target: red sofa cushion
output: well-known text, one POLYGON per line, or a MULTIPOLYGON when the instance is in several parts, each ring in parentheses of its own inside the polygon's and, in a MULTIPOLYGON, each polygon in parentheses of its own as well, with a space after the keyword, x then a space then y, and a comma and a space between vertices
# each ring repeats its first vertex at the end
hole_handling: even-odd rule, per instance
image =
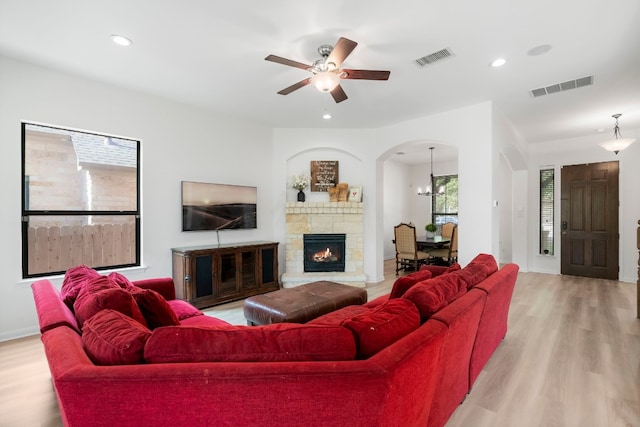
POLYGON ((168 300, 167 302, 174 312, 180 322, 181 321, 196 316, 202 316, 204 313, 185 301, 176 299, 172 300, 168 300))
POLYGON ((149 329, 154 329, 163 326, 168 326, 179 325, 180 322, 172 308, 162 295, 150 289, 144 289, 133 287, 129 289, 143 316, 149 329))
POLYGON ((61 289, 61 298, 69 308, 72 308, 77 297, 82 287, 83 287, 87 280, 93 277, 99 277, 100 275, 97 271, 85 265, 78 265, 67 270, 64 277, 61 289))
POLYGON ((460 265, 456 262, 449 266, 427 265, 420 266, 421 271, 425 270, 430 271, 433 277, 435 277, 455 271, 460 270, 460 265))
POLYGON ((331 312, 316 318, 306 323, 308 325, 319 325, 338 326, 345 320, 367 311, 370 309, 362 305, 350 305, 342 308, 331 312))
POLYGON ((424 322, 437 312, 453 301, 466 293, 466 283, 461 280, 456 274, 446 274, 418 283, 406 292, 403 298, 407 299, 414 303, 419 311, 422 323, 424 322))
POLYGON ((116 272, 112 272, 107 276, 111 282, 115 284, 124 289, 130 289, 134 287, 134 286, 130 280, 120 273, 116 272))
POLYGON ((265 362, 288 361, 325 361, 354 360, 356 349, 352 333, 348 329, 338 326, 325 326, 282 323, 260 326, 233 326, 219 327, 191 326, 173 326, 156 328, 145 346, 144 357, 148 363, 209 362, 265 362))
POLYGON ((397 298, 384 303, 363 313, 343 321, 342 325, 351 330, 356 338, 357 348, 357 357, 363 359, 368 358, 416 329, 420 326, 420 315, 415 305, 408 300, 397 298))
POLYGON ((121 288, 112 282, 106 276, 99 276, 88 280, 81 290, 74 304, 74 310, 78 324, 82 327, 84 322, 103 309, 110 309, 121 312, 146 326, 146 322, 140 310, 133 297, 129 291, 121 288))
POLYGON ((421 281, 426 280, 432 277, 431 271, 427 270, 421 270, 399 278, 395 281, 389 296, 389 299, 399 298, 409 289, 417 283, 421 281))
POLYGON ((83 326, 82 342, 88 355, 95 364, 100 365, 136 364, 144 362, 144 345, 151 335, 151 331, 135 320, 117 311, 107 309, 99 312, 86 321, 83 326))

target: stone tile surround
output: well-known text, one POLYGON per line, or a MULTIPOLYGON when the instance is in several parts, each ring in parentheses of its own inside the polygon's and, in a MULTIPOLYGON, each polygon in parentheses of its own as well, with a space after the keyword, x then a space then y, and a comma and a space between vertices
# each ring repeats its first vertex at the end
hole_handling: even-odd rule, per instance
POLYGON ((283 287, 288 288, 319 280, 328 280, 353 286, 365 287, 366 279, 364 272, 364 241, 363 204, 355 202, 287 202, 286 207, 286 232, 285 271, 281 278, 283 287), (345 252, 345 272, 321 272, 305 273, 303 263, 303 235, 311 233, 327 234, 332 233, 346 233, 345 252))

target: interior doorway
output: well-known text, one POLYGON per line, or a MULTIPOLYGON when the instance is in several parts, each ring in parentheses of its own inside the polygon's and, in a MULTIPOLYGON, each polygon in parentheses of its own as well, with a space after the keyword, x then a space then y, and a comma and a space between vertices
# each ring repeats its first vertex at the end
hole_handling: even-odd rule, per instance
POLYGON ((619 188, 619 163, 616 161, 590 164, 563 166, 561 172, 561 274, 618 280, 619 266, 619 236, 618 232, 619 188))

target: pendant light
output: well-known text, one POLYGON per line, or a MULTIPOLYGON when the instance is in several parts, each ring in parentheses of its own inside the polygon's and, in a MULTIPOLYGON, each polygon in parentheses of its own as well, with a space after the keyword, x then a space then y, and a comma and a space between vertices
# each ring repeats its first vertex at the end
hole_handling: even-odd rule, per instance
POLYGON ((614 152, 616 155, 620 151, 626 148, 634 142, 635 142, 635 138, 622 138, 619 127, 618 122, 618 118, 621 117, 621 114, 615 114, 611 116, 615 119, 614 134, 614 139, 603 142, 598 145, 602 146, 605 150, 614 152))
MULTIPOLYGON (((421 196, 432 196, 433 192, 432 190, 435 184, 434 180, 433 169, 433 151, 436 147, 429 147, 430 153, 430 179, 429 183, 426 187, 424 193, 421 187, 418 187, 417 194, 421 196)), ((444 194, 445 191, 444 186, 439 186, 437 194, 444 194)))

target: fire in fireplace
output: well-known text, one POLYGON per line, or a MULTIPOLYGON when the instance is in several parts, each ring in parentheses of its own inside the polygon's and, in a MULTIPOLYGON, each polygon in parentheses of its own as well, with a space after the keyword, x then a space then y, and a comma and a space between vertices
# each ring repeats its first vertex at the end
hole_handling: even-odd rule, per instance
POLYGON ((345 244, 346 234, 305 234, 303 237, 304 259, 304 272, 345 272, 345 244))

